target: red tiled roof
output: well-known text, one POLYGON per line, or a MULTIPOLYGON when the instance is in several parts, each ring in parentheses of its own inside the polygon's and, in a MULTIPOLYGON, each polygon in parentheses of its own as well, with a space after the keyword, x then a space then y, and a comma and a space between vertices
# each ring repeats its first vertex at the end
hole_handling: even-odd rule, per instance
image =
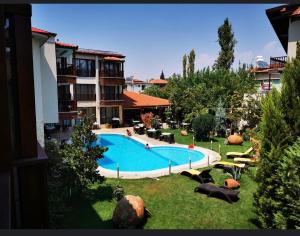
POLYGON ((60 47, 71 48, 75 48, 76 49, 79 47, 77 45, 65 43, 63 42, 58 41, 60 42, 55 42, 56 45, 60 47))
POLYGON ((292 12, 291 16, 300 15, 300 5, 297 9, 292 12))
POLYGON ((148 82, 151 84, 158 84, 163 85, 161 84, 166 84, 169 82, 167 80, 155 79, 152 80, 148 82))
POLYGON ((109 56, 125 58, 125 56, 121 54, 115 52, 107 51, 98 50, 88 49, 79 48, 76 52, 76 53, 81 54, 89 54, 96 55, 109 56))
POLYGON ((137 108, 150 107, 165 106, 169 106, 170 104, 169 100, 155 97, 147 95, 128 91, 124 91, 123 96, 124 104, 124 108, 137 108))
POLYGON ((56 34, 55 33, 49 32, 45 30, 40 29, 35 27, 32 27, 32 31, 33 33, 37 33, 42 34, 48 36, 56 36, 56 34))
POLYGON ((124 59, 122 58, 107 56, 103 58, 105 59, 103 60, 116 61, 124 61, 124 59))
POLYGON ((134 79, 133 78, 132 83, 138 84, 139 83, 145 83, 145 81, 134 79))

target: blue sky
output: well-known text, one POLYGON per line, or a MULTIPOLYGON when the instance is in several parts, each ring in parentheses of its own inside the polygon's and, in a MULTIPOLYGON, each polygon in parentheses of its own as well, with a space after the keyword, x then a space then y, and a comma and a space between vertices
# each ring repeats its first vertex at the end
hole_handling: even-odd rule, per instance
POLYGON ((267 62, 270 56, 279 56, 286 55, 264 11, 277 5, 271 4, 168 4, 64 4, 32 4, 32 25, 36 27, 56 33, 59 40, 68 43, 74 43, 83 48, 115 51, 126 55, 125 70, 125 76, 133 75, 137 78, 144 80, 158 77, 163 69, 166 76, 182 72, 182 56, 194 48, 196 52, 196 70, 214 63, 219 51, 219 46, 217 42, 217 30, 227 16, 231 22, 237 42, 235 50, 235 58, 234 67, 237 67, 239 61, 247 63, 254 62, 257 55, 262 55, 267 62))

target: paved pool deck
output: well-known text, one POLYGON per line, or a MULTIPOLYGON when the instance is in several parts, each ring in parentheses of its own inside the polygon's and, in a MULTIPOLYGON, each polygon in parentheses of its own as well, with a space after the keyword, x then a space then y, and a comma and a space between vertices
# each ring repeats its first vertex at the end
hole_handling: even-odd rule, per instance
MULTIPOLYGON (((165 168, 151 171, 135 172, 125 172, 120 169, 119 174, 117 171, 106 169, 100 166, 98 168, 100 174, 106 177, 111 178, 133 179, 150 178, 156 178, 162 176, 170 175, 170 173, 179 173, 185 170, 190 169, 189 162, 188 164, 171 167, 171 171, 169 168, 165 168)), ((106 129, 92 130, 96 134, 116 134, 128 136, 126 134, 126 129, 130 130, 132 134, 131 138, 141 143, 145 144, 149 144, 150 148, 155 146, 171 146, 175 147, 188 148, 188 146, 186 145, 176 143, 172 144, 152 138, 150 138, 146 135, 139 135, 134 133, 132 127, 128 128, 122 128, 106 129)), ((215 162, 221 160, 220 154, 212 150, 196 146, 195 145, 194 149, 203 153, 204 154, 204 158, 198 161, 191 163, 191 168, 195 169, 210 166, 215 162)))

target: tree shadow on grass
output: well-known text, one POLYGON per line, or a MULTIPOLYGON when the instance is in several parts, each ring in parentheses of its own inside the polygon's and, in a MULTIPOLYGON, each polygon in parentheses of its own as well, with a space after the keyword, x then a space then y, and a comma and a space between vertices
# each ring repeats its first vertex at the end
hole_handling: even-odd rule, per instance
POLYGON ((93 189, 89 189, 85 191, 80 194, 79 193, 73 196, 71 202, 71 210, 66 214, 64 222, 64 228, 75 229, 113 229, 112 219, 104 220, 101 217, 95 209, 94 206, 95 203, 99 202, 112 201, 113 197, 112 195, 113 191, 112 187, 107 185, 103 185, 93 189))
POLYGON ((92 202, 103 201, 111 201, 113 198, 113 190, 112 186, 107 185, 103 185, 101 186, 100 186, 96 189, 88 189, 88 190, 84 192, 84 197, 90 201, 92 202))

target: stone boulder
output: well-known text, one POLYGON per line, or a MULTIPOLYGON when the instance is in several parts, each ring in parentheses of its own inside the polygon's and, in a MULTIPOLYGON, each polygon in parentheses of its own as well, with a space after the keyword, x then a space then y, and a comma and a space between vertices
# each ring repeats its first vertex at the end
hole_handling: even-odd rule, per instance
POLYGON ((113 213, 113 224, 118 228, 136 228, 143 224, 145 215, 145 208, 143 199, 138 196, 128 195, 127 195, 120 200, 119 200, 115 209, 113 213))
POLYGON ((235 145, 241 145, 243 142, 243 138, 239 135, 235 133, 234 135, 230 135, 227 139, 228 140, 228 144, 235 145))

